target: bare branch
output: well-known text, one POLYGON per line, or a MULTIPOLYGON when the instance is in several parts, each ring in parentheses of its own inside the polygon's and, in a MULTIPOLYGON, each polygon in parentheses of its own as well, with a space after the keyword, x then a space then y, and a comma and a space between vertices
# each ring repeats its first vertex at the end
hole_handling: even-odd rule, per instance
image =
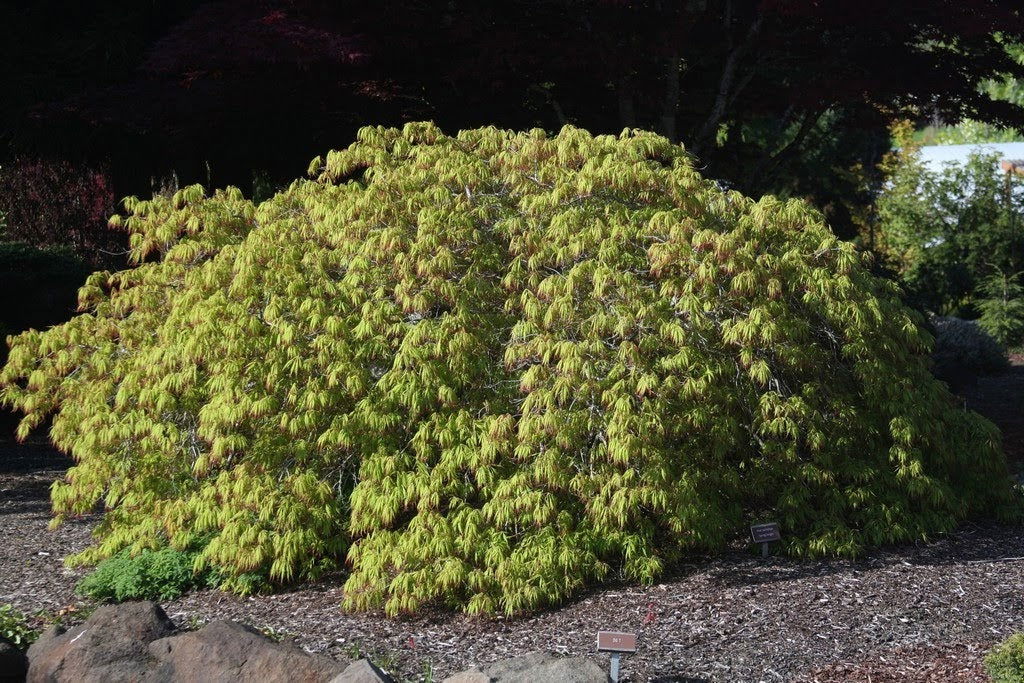
MULTIPOLYGON (((739 89, 733 87, 739 63, 759 34, 765 15, 759 11, 748 29, 743 41, 733 46, 730 27, 731 21, 731 2, 726 5, 726 33, 729 49, 719 82, 718 92, 710 113, 695 137, 691 149, 699 154, 715 131, 723 116, 729 103, 734 100, 739 89)), ((752 76, 746 78, 741 85, 748 84, 752 76)))

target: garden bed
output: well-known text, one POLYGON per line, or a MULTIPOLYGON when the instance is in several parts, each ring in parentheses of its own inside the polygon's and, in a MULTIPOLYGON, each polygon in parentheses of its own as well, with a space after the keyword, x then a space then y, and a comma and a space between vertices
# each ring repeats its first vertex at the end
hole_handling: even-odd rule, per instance
MULTIPOLYGON (((412 681, 431 675, 435 681, 469 666, 543 648, 566 654, 592 654, 595 632, 600 629, 635 631, 640 634, 640 652, 623 660, 623 673, 632 680, 809 681, 983 681, 982 655, 993 643, 1024 627, 1024 536, 1019 528, 971 524, 932 543, 879 550, 858 561, 799 562, 776 558, 764 561, 743 551, 693 561, 654 586, 608 585, 560 608, 517 619, 484 619, 437 611, 412 619, 386 619, 380 614, 347 614, 341 611, 340 576, 281 594, 243 598, 214 591, 199 591, 164 605, 178 625, 194 625, 219 618, 231 618, 295 637, 304 648, 346 659, 365 652, 412 681)), ((72 590, 82 571, 64 569, 61 557, 85 546, 93 519, 75 521, 47 532, 49 484, 67 467, 68 461, 39 441, 18 446, 6 441, 0 459, 0 603, 10 602, 26 613, 42 612, 47 618, 84 612, 88 607, 72 590)), ((1024 391, 1024 360, 1018 357, 1012 370, 997 377, 985 378, 964 392, 969 404, 997 420, 1007 437, 1007 452, 1019 463, 1023 420, 1019 407, 1024 391)))

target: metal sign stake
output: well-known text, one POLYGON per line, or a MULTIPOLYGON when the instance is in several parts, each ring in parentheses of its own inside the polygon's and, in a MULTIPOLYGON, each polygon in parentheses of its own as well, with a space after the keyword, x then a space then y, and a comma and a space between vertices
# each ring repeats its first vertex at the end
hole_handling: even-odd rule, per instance
POLYGON ((597 651, 610 653, 610 678, 613 683, 618 683, 620 671, 620 657, 622 653, 635 653, 637 648, 637 635, 633 633, 599 631, 597 639, 597 651))
POLYGON ((756 543, 760 543, 761 547, 761 557, 766 559, 769 555, 769 543, 781 540, 781 536, 778 523, 771 523, 755 524, 750 527, 752 540, 756 543))

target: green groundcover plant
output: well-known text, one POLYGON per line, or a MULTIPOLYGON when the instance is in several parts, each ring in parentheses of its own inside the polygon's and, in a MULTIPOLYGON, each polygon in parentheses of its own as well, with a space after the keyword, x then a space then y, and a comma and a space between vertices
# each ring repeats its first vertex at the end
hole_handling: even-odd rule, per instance
POLYGON ((149 550, 133 553, 126 549, 100 562, 94 571, 80 581, 76 588, 80 594, 99 600, 173 600, 189 590, 213 582, 210 571, 203 574, 194 571, 195 553, 166 547, 155 551, 149 550))
POLYGON ((870 545, 929 537, 972 515, 1011 514, 1017 507, 994 425, 960 407, 928 371, 929 339, 918 316, 899 302, 895 285, 872 275, 862 254, 830 233, 819 214, 800 201, 750 200, 701 177, 682 148, 644 131, 597 137, 568 126, 555 136, 484 128, 447 136, 431 124, 408 124, 404 129, 364 128, 353 146, 314 160, 309 178, 256 205, 231 188, 207 196, 195 185, 168 197, 125 201, 135 268, 93 274, 80 292, 82 315, 47 331, 15 336, 1 380, 4 402, 24 412, 21 436, 53 415, 51 438, 78 461, 52 494, 57 521, 104 505, 95 545, 70 561, 89 564, 126 550, 200 547, 193 569, 215 568, 228 589, 245 590, 253 573, 277 582, 311 579, 347 560, 346 605, 398 613, 437 602, 475 612, 516 612, 560 601, 591 583, 614 577, 649 582, 686 553, 721 549, 753 520, 778 519, 785 532, 784 550, 797 556, 852 555, 870 545))
POLYGON ((994 646, 986 656, 984 661, 986 671, 994 683, 1024 683, 1024 633, 1017 633, 994 646))
POLYGON ((1 604, 0 609, 0 637, 20 649, 26 649, 38 636, 38 632, 31 627, 26 616, 17 610, 10 604, 1 604))

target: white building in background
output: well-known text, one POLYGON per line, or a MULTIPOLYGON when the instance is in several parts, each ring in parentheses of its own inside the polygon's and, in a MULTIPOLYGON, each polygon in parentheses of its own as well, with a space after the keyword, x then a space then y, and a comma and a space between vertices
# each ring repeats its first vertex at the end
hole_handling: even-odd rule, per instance
MULTIPOLYGON (((1010 142, 1006 143, 986 143, 947 145, 933 145, 920 147, 921 158, 932 172, 941 172, 945 163, 951 162, 961 164, 974 152, 990 153, 994 152, 999 154, 1000 160, 1019 160, 1024 159, 1024 142, 1010 142)), ((998 162, 993 170, 1000 170, 998 162)))

